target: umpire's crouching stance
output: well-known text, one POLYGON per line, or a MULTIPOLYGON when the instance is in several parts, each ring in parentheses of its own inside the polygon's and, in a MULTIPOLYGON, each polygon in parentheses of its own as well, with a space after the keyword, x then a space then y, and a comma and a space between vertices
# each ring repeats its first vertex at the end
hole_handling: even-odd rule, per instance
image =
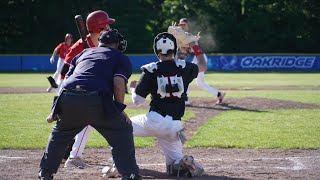
POLYGON ((125 83, 132 73, 131 64, 128 58, 120 52, 126 49, 126 43, 122 35, 115 30, 101 32, 99 40, 99 47, 85 50, 73 59, 71 66, 63 85, 64 89, 53 105, 51 114, 48 118, 48 122, 57 119, 57 123, 54 127, 50 136, 48 145, 40 163, 40 168, 39 179, 53 179, 53 174, 56 173, 68 146, 77 133, 79 133, 85 126, 90 125, 94 127, 108 142, 113 147, 112 152, 114 160, 119 172, 122 176, 122 179, 142 179, 138 174, 139 169, 136 163, 131 121, 127 117, 123 112, 125 105, 123 104, 125 92, 125 83))

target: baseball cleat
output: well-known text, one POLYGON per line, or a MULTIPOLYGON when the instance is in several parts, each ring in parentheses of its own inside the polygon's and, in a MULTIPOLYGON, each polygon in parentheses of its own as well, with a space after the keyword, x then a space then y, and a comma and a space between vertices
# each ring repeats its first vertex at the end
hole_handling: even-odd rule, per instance
POLYGON ((87 165, 83 160, 82 161, 80 157, 71 158, 69 157, 65 163, 64 166, 66 168, 76 168, 83 169, 89 166, 90 165, 87 165))
POLYGON ((121 179, 122 180, 142 180, 142 176, 141 176, 137 174, 132 174, 128 176, 126 175, 122 176, 121 179))
POLYGON ((121 176, 116 167, 114 166, 106 166, 102 169, 103 177, 112 178, 117 178, 121 177, 121 176))
POLYGON ((38 179, 41 180, 53 180, 53 175, 51 174, 45 173, 41 170, 38 175, 38 179))
POLYGON ((51 86, 51 87, 56 88, 58 88, 58 85, 54 79, 50 76, 48 76, 47 79, 49 82, 51 86))
POLYGON ((199 163, 195 162, 194 158, 191 156, 185 155, 187 156, 184 156, 181 160, 182 165, 184 165, 190 172, 191 177, 197 177, 205 175, 205 172, 203 168, 199 163))
POLYGON ((112 178, 116 178, 121 177, 121 176, 117 169, 113 160, 113 158, 111 158, 108 160, 108 164, 110 165, 105 166, 102 170, 103 177, 112 178))
POLYGON ((224 92, 219 92, 219 95, 217 96, 218 98, 217 104, 218 104, 222 103, 224 96, 225 98, 226 93, 224 92))

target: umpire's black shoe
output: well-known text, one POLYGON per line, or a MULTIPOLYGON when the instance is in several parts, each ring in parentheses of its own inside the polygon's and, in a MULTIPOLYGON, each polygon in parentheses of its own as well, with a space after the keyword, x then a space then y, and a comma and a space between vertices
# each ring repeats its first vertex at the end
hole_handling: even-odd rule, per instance
POLYGON ((43 171, 41 169, 38 175, 39 180, 53 180, 53 175, 48 173, 46 173, 43 171))
POLYGON ((142 180, 142 176, 136 174, 132 174, 128 176, 126 175, 122 176, 121 180, 142 180))

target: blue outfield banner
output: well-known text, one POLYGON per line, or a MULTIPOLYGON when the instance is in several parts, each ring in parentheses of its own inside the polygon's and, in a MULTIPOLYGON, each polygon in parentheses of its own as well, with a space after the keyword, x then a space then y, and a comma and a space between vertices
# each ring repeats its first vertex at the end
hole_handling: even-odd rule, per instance
POLYGON ((320 56, 294 56, 286 55, 282 56, 276 55, 269 55, 253 56, 247 55, 249 56, 208 56, 208 69, 215 71, 320 71, 320 56))
MULTIPOLYGON (((229 56, 231 55, 216 55, 214 56, 210 55, 207 57, 208 69, 210 71, 228 71, 226 72, 235 71, 307 71, 320 72, 320 56, 312 55, 261 55, 257 56, 248 54, 250 55, 229 56)), ((18 72, 31 71, 38 72, 49 71, 53 71, 56 69, 56 65, 57 57, 55 58, 56 60, 54 64, 50 64, 49 61, 50 56, 46 55, 34 55, 14 56, 8 55, 0 56, 0 72, 18 72)), ((129 55, 130 60, 132 64, 133 71, 140 72, 140 67, 145 64, 158 61, 157 57, 153 55, 129 55)))

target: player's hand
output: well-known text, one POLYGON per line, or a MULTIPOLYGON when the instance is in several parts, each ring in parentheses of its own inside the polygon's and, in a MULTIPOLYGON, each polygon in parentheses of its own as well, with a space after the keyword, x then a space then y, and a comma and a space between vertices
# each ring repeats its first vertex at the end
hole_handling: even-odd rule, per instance
POLYGON ((136 88, 138 84, 138 81, 137 80, 133 80, 132 82, 131 80, 130 87, 131 88, 136 88))
POLYGON ((51 113, 47 118, 47 122, 49 123, 53 123, 52 122, 57 120, 51 113))
POLYGON ((50 59, 50 63, 53 64, 54 63, 54 59, 53 55, 50 59))

